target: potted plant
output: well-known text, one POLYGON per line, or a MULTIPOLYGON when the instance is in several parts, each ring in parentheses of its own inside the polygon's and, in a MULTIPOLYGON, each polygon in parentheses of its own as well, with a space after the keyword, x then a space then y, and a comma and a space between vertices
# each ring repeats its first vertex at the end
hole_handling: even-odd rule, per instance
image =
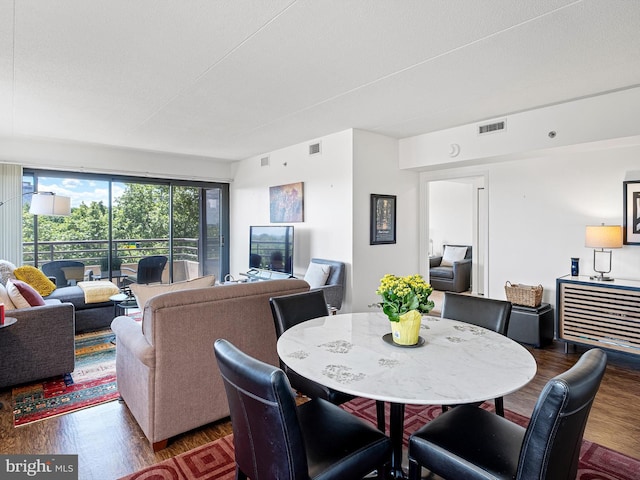
MULTIPOLYGON (((108 257, 103 257, 100 259, 100 263, 101 277, 104 278, 109 278, 109 262, 108 257)), ((122 259, 114 255, 111 260, 112 275, 120 275, 120 270, 122 262, 122 259)))
POLYGON ((393 341, 401 345, 413 345, 418 344, 421 319, 422 315, 430 312, 435 306, 434 302, 428 299, 433 290, 431 286, 426 282, 421 275, 416 274, 403 277, 387 274, 382 279, 376 292, 383 300, 378 304, 389 319, 391 323, 393 341))

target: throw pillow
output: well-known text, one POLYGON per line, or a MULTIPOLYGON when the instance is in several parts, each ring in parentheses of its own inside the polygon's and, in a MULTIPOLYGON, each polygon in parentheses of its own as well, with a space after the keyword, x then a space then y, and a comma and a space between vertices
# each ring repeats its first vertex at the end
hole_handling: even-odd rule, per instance
POLYGON ((7 291, 4 285, 0 283, 0 303, 3 303, 6 311, 15 309, 15 307, 9 296, 7 291))
POLYGON ((15 278, 13 273, 16 268, 16 266, 10 262, 4 260, 0 260, 0 283, 6 286, 7 280, 10 278, 15 278))
POLYGON ((467 247, 457 247, 446 245, 443 256, 440 266, 447 266, 452 267, 453 263, 464 259, 466 255, 467 247))
POLYGON ((32 306, 41 306, 46 304, 40 294, 32 287, 28 284, 20 280, 14 279, 9 279, 7 282, 7 291, 12 301, 16 308, 28 308, 32 306))
POLYGON ((143 285, 145 284, 132 284, 130 287, 132 292, 136 299, 137 303, 140 308, 144 308, 149 299, 158 295, 169 292, 208 287, 215 285, 215 276, 211 275, 209 276, 205 276, 182 282, 178 282, 171 284, 143 285))
POLYGON ((326 284, 326 282, 331 270, 331 266, 330 265, 315 263, 311 262, 305 274, 304 279, 310 286, 310 288, 317 288, 326 284))
POLYGON ((56 285, 41 271, 35 267, 27 265, 15 269, 14 274, 17 279, 25 282, 31 286, 42 296, 48 296, 56 289, 56 285))

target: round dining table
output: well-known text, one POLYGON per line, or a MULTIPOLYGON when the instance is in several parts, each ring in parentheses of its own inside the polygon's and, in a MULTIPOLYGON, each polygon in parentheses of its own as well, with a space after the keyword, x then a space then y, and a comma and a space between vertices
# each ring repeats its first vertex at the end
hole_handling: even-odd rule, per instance
POLYGON ((277 349, 280 359, 297 373, 318 383, 345 393, 390 403, 390 437, 394 446, 390 467, 390 477, 402 479, 402 441, 405 404, 428 405, 452 405, 477 402, 504 396, 521 388, 534 378, 537 368, 535 360, 528 350, 516 342, 495 332, 464 322, 429 316, 422 317, 419 343, 414 346, 402 346, 394 344, 391 338, 389 320, 382 312, 373 312, 332 315, 305 321, 285 331, 278 340, 277 349))

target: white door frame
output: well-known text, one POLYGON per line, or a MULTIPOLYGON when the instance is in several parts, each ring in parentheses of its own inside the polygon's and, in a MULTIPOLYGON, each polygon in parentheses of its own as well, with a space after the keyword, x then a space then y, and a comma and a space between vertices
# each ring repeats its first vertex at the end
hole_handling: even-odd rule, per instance
POLYGON ((488 203, 489 193, 489 185, 488 170, 468 170, 451 169, 444 171, 420 172, 420 201, 419 214, 420 224, 419 228, 420 234, 419 242, 420 248, 419 258, 421 275, 425 278, 429 278, 429 186, 430 182, 452 180, 463 178, 474 178, 473 213, 473 221, 472 232, 473 236, 472 277, 472 293, 477 295, 480 286, 480 293, 486 297, 490 297, 489 286, 489 269, 488 265, 489 253, 489 240, 488 236, 489 226, 488 203))

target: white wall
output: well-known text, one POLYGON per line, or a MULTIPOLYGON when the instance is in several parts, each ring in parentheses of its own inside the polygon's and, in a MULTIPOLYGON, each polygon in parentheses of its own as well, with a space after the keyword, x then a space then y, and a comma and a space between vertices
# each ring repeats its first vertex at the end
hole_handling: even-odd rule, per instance
MULTIPOLYGON (((590 150, 570 148, 542 153, 533 158, 497 162, 483 167, 488 176, 489 222, 488 287, 484 294, 492 298, 505 298, 504 285, 506 281, 536 285, 541 283, 544 288, 543 301, 555 304, 555 279, 570 272, 570 257, 580 257, 580 274, 593 274, 593 249, 584 247, 585 225, 601 223, 623 225, 623 180, 640 179, 638 171, 639 145, 625 145, 615 148, 590 150)), ((640 280, 640 246, 625 246, 621 249, 613 250, 612 277, 640 280)), ((456 169, 457 173, 464 173, 463 169, 456 169)))
MULTIPOLYGON (((640 180, 638 159, 640 155, 640 89, 636 88, 507 116, 507 131, 481 137, 477 136, 477 123, 400 140, 400 167, 423 171, 420 182, 427 183, 431 177, 438 181, 449 172, 455 172, 455 177, 476 174, 480 164, 487 179, 486 190, 488 201, 487 283, 484 294, 493 298, 505 298, 504 285, 506 281, 530 284, 542 284, 545 290, 543 301, 555 304, 555 279, 570 272, 570 257, 579 257, 581 273, 592 274, 593 250, 584 247, 584 231, 587 224, 623 224, 623 180, 640 180), (452 142, 460 146, 459 155, 449 153, 452 142), (556 132, 554 139, 547 135, 548 131, 556 132)), ((612 277, 640 280, 640 246, 626 246, 613 252, 612 277)), ((422 212, 428 212, 428 201, 421 205, 422 212)))
POLYGON ((375 294, 381 277, 386 273, 409 274, 418 272, 418 223, 418 173, 398 170, 398 141, 385 136, 358 130, 348 130, 238 162, 234 168, 234 180, 230 187, 231 203, 231 271, 234 276, 248 269, 248 226, 269 224, 269 186, 304 181, 304 222, 294 224, 295 230, 294 274, 300 277, 304 275, 310 258, 317 257, 344 261, 347 265, 347 287, 342 312, 369 310, 368 305, 379 301, 375 294), (369 246, 369 205, 371 193, 397 195, 397 244, 369 246), (322 155, 308 156, 308 145, 321 140, 322 155), (270 167, 260 167, 260 159, 269 155, 270 167))
MULTIPOLYGON (((545 301, 555 304, 555 278, 570 272, 570 257, 579 257, 581 274, 593 274, 593 249, 584 247, 585 226, 599 223, 623 225, 623 182, 638 166, 640 146, 586 152, 557 152, 528 160, 496 164, 490 168, 490 222, 489 259, 490 291, 492 295, 501 294, 505 280, 531 284, 541 283, 545 289, 545 301)), ((640 280, 640 246, 625 246, 612 252, 612 277, 640 280)))
POLYGON ((429 182, 429 233, 435 255, 442 255, 444 244, 473 245, 473 194, 474 190, 472 182, 444 181, 429 182))
POLYGON ((321 153, 309 156, 308 145, 319 140, 313 140, 235 163, 233 169, 234 180, 230 187, 231 250, 230 271, 235 276, 249 269, 249 225, 270 225, 269 210, 269 187, 304 181, 304 222, 293 223, 295 235, 294 252, 294 275, 303 277, 311 257, 316 257, 342 261, 351 264, 352 176, 352 136, 351 129, 321 138, 321 153), (269 166, 261 167, 261 158, 269 156, 269 166))
POLYGON ((620 139, 640 135, 640 88, 633 88, 501 117, 494 120, 506 120, 506 130, 478 136, 478 125, 492 122, 489 120, 407 138, 400 141, 400 168, 412 168, 429 169, 476 165, 487 162, 491 163, 517 156, 530 158, 549 149, 599 142, 611 142, 618 143, 620 139))
POLYGON ((369 305, 380 301, 375 293, 381 277, 385 274, 407 275, 419 273, 419 192, 419 178, 418 173, 398 170, 398 140, 366 131, 354 130, 354 136, 353 235, 353 311, 368 311, 369 305), (397 195, 397 211, 396 244, 382 245, 370 245, 370 197, 371 193, 397 195))
POLYGON ((139 176, 145 177, 227 182, 231 181, 231 162, 210 158, 161 152, 156 152, 89 144, 58 141, 0 137, 0 162, 18 164, 24 167, 43 169, 139 176))

